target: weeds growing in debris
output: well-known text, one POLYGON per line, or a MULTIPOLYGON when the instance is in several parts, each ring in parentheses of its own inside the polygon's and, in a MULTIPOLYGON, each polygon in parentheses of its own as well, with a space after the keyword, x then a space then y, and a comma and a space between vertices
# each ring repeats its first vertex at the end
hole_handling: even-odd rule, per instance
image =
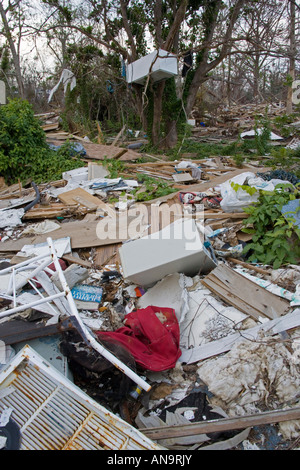
POLYGON ((289 217, 284 217, 281 212, 283 206, 292 200, 300 199, 300 191, 290 184, 284 185, 277 185, 274 192, 261 191, 258 202, 243 210, 250 215, 244 223, 248 226, 242 231, 253 234, 252 241, 244 248, 244 254, 249 254, 248 260, 252 262, 259 262, 267 265, 271 264, 275 270, 284 264, 298 264, 300 257, 300 231, 295 222, 295 218, 292 213, 289 217))
POLYGON ((125 163, 121 161, 112 159, 107 159, 107 157, 105 157, 103 161, 103 164, 109 173, 109 178, 114 179, 119 177, 119 173, 123 172, 125 169, 125 163))
POLYGON ((145 191, 136 190, 134 193, 135 200, 140 202, 150 200, 157 198, 162 197, 177 191, 177 190, 168 185, 168 183, 160 179, 152 178, 146 175, 138 175, 138 182, 143 184, 145 188, 145 191))

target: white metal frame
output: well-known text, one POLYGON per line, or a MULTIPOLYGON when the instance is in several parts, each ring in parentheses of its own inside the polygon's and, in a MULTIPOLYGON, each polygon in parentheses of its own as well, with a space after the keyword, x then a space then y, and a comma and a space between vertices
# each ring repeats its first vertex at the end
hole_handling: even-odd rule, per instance
POLYGON ((18 264, 0 271, 0 281, 3 274, 11 273, 9 284, 6 292, 2 293, 0 291, 0 296, 7 299, 12 300, 14 307, 0 312, 0 318, 6 317, 32 307, 36 307, 44 303, 49 303, 63 298, 67 301, 68 307, 63 313, 76 318, 80 331, 79 331, 85 342, 131 379, 141 388, 146 391, 150 391, 151 387, 146 381, 141 378, 131 369, 123 363, 109 351, 104 348, 96 339, 80 318, 76 305, 60 264, 57 255, 52 239, 48 236, 47 241, 49 250, 49 254, 44 254, 18 264), (33 286, 36 280, 33 278, 46 269, 53 262, 63 290, 45 297, 38 291, 40 299, 32 302, 21 305, 17 305, 18 301, 17 292, 29 282, 33 286), (16 274, 24 270, 33 270, 29 277, 25 276, 23 280, 16 284, 16 274))

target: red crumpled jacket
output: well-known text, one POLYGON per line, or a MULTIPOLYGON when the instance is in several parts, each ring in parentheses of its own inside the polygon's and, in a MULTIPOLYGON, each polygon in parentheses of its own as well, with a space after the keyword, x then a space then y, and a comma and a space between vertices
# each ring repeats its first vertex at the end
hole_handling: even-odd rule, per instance
POLYGON ((170 308, 162 308, 154 306, 149 307, 131 312, 126 317, 124 326, 113 332, 109 332, 97 331, 96 334, 100 341, 108 338, 123 345, 131 353, 135 360, 142 368, 154 371, 161 371, 173 368, 181 355, 181 351, 179 347, 180 335, 179 325, 177 319, 174 309, 170 308))

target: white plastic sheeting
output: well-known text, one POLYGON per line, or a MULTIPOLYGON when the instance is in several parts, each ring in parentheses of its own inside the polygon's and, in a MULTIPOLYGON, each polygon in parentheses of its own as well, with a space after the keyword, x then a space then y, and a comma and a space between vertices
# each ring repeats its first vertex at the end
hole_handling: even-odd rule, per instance
POLYGON ((50 92, 48 99, 48 104, 52 99, 54 94, 58 89, 61 84, 64 86, 64 93, 66 93, 68 85, 70 85, 70 91, 71 91, 75 88, 76 84, 76 80, 75 76, 72 71, 68 70, 69 69, 64 69, 62 72, 61 76, 59 81, 55 86, 50 92))

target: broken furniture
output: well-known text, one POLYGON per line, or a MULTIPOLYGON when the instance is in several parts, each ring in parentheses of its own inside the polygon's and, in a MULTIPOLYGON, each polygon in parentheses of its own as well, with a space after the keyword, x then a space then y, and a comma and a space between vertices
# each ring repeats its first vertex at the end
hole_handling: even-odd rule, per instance
POLYGON ((134 381, 139 386, 144 390, 148 391, 151 387, 133 371, 107 350, 94 338, 79 316, 75 302, 60 265, 52 239, 47 238, 48 252, 45 253, 11 267, 5 269, 0 272, 0 279, 8 275, 6 291, 1 291, 1 297, 13 301, 13 307, 3 311, 0 314, 0 318, 13 315, 13 314, 24 310, 29 307, 33 307, 42 308, 39 306, 46 304, 46 312, 56 316, 63 315, 69 317, 74 317, 75 326, 82 337, 89 345, 134 381), (19 290, 27 284, 28 282, 37 293, 29 302, 27 300, 20 302, 19 297, 19 290), (50 270, 49 266, 51 262, 53 263, 61 283, 62 291, 49 280, 44 270, 50 270), (47 293, 46 298, 37 288, 36 283, 39 283, 47 293), (54 300, 55 306, 50 303, 54 300))

